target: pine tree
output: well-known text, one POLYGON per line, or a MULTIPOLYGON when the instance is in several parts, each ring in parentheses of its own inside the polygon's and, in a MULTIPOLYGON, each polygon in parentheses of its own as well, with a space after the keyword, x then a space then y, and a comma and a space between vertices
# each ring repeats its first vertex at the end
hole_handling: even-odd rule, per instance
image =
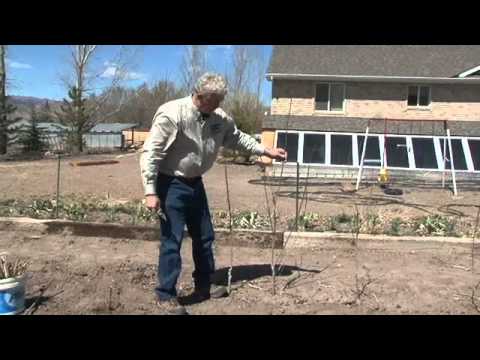
POLYGON ((21 118, 12 116, 15 111, 16 111, 16 107, 8 103, 8 97, 0 97, 0 154, 6 154, 9 145, 15 142, 18 138, 18 127, 11 126, 18 122, 21 118))
POLYGON ((6 79, 5 56, 6 45, 0 45, 0 154, 6 154, 8 145, 12 143, 16 140, 16 133, 17 129, 13 125, 22 119, 18 117, 14 118, 13 115, 16 109, 13 105, 9 104, 6 94, 6 79))
POLYGON ((46 148, 46 144, 43 140, 43 135, 41 131, 38 126, 39 118, 34 106, 32 106, 31 111, 31 118, 30 123, 27 128, 22 131, 18 141, 19 144, 22 145, 24 152, 38 152, 42 151, 46 148))
POLYGON ((65 140, 67 147, 71 152, 76 153, 83 152, 84 143, 83 138, 83 134, 87 133, 95 124, 90 112, 87 107, 87 99, 83 97, 82 92, 74 86, 69 90, 68 94, 69 100, 63 98, 63 105, 61 105, 61 111, 56 113, 61 124, 67 127, 65 140))

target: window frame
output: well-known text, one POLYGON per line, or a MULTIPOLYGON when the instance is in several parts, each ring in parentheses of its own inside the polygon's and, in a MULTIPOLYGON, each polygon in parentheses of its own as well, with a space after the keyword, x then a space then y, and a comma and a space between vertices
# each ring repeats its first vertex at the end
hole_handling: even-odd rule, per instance
MULTIPOLYGON (((303 150, 303 136, 300 131, 292 130, 276 130, 275 133, 275 146, 278 147, 278 138, 280 133, 291 134, 298 134, 297 151, 297 161, 301 164, 303 164, 303 153, 304 152, 299 150, 301 149, 303 150)), ((289 165, 293 164, 296 164, 296 162, 289 162, 287 161, 283 163, 289 165)), ((272 162, 281 164, 283 162, 280 162, 276 160, 272 162)))
POLYGON ((407 92, 406 101, 407 109, 420 110, 431 110, 432 102, 432 86, 428 85, 407 85, 407 92), (408 103, 408 99, 410 91, 410 87, 416 87, 417 91, 417 104, 415 105, 409 105, 408 103), (428 90, 428 105, 420 105, 420 92, 422 87, 427 88, 428 90))
POLYGON ((411 151, 413 166, 412 170, 434 171, 438 171, 442 170, 443 165, 442 158, 442 152, 440 147, 440 143, 437 137, 428 136, 414 135, 409 135, 411 144, 411 151), (437 168, 425 168, 417 167, 413 145, 413 138, 420 139, 431 139, 433 143, 434 150, 434 154, 437 165, 437 168))
MULTIPOLYGON (((320 132, 302 131, 301 138, 302 138, 301 142, 302 144, 301 151, 299 150, 301 153, 302 160, 302 164, 313 165, 320 165, 325 166, 327 163, 327 152, 329 153, 328 156, 328 162, 330 162, 330 153, 327 149, 327 143, 329 147, 330 145, 330 136, 328 140, 327 139, 327 132, 320 132), (324 146, 325 150, 324 157, 324 162, 322 163, 307 163, 303 162, 304 148, 304 138, 306 134, 309 135, 323 135, 324 137, 324 146)), ((300 145, 300 140, 299 143, 300 145)))
POLYGON ((314 95, 314 112, 317 113, 324 113, 343 114, 345 113, 346 103, 346 85, 345 83, 335 82, 315 82, 313 86, 314 86, 314 91, 313 89, 314 95), (342 110, 331 110, 331 86, 333 85, 341 85, 343 89, 343 91, 342 110), (328 85, 328 96, 327 109, 325 110, 317 109, 316 107, 317 89, 317 85, 328 85))
MULTIPOLYGON (((480 141, 480 138, 477 138, 467 137, 465 140, 467 144, 467 150, 470 157, 471 165, 473 170, 477 172, 480 172, 480 167, 479 170, 475 170, 475 164, 471 155, 471 151, 469 143, 469 140, 480 141)), ((469 164, 467 159, 467 165, 469 164)))
MULTIPOLYGON (((467 168, 466 170, 460 169, 455 168, 455 172, 469 172, 480 173, 480 170, 476 171, 474 169, 469 146, 468 145, 468 139, 476 139, 480 140, 480 138, 478 137, 453 136, 450 136, 450 140, 460 140, 465 161, 467 168)), ((438 143, 439 154, 441 163, 440 166, 442 171, 450 172, 451 169, 444 167, 443 159, 442 155, 443 151, 440 140, 443 139, 447 142, 447 150, 449 153, 448 144, 448 137, 445 135, 442 136, 436 136, 435 139, 438 143)))
MULTIPOLYGON (((277 146, 278 138, 278 133, 298 134, 297 161, 302 165, 313 167, 347 168, 358 169, 360 161, 361 153, 358 155, 358 136, 365 136, 365 133, 337 132, 320 131, 286 130, 275 130, 275 146, 277 146), (350 135, 352 138, 352 159, 353 165, 337 165, 331 163, 331 135, 350 135), (325 163, 306 163, 303 161, 304 141, 304 134, 325 135, 325 163)), ((446 135, 437 136, 421 135, 409 135, 387 134, 387 137, 401 137, 406 139, 407 152, 409 164, 409 167, 392 167, 387 165, 387 168, 395 170, 409 170, 431 172, 440 172, 445 171, 450 172, 449 168, 444 169, 440 139, 447 139, 446 135), (435 157, 438 165, 438 169, 416 167, 412 138, 418 138, 433 139, 435 157)), ((462 172, 480 173, 480 170, 475 170, 468 142, 469 139, 480 141, 480 137, 470 136, 450 136, 451 140, 460 139, 465 160, 467 166, 466 170, 455 169, 455 172, 462 172)), ((384 160, 385 134, 371 133, 367 137, 378 137, 378 142, 381 164, 384 160)), ((364 164, 364 168, 379 169, 379 165, 364 164)), ((286 162, 285 164, 290 165, 297 164, 294 162, 286 162)), ((281 162, 274 160, 273 164, 281 164, 281 162)))

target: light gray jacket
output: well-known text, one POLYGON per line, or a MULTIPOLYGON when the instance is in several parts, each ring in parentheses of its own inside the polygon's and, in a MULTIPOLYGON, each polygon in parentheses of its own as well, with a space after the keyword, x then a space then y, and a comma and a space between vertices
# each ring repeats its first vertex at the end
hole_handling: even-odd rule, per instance
POLYGON ((214 111, 208 118, 203 119, 202 115, 193 103, 192 96, 168 102, 159 107, 154 117, 149 136, 144 144, 140 162, 141 172, 145 195, 156 194, 156 180, 159 172, 167 175, 191 178, 202 175, 213 166, 221 146, 233 149, 240 149, 258 155, 263 155, 265 150, 264 146, 258 143, 253 137, 238 130, 232 118, 219 108, 214 111))

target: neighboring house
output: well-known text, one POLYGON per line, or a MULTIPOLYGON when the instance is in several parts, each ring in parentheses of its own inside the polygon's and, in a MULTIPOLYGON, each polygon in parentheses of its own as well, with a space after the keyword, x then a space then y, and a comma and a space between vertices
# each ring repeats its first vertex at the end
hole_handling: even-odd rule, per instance
POLYGON ((87 133, 84 136, 86 147, 90 149, 122 149, 126 146, 126 142, 124 132, 128 132, 133 134, 137 124, 131 123, 104 123, 98 124, 87 133))
POLYGON ((135 129, 135 131, 134 132, 132 128, 131 130, 127 130, 123 131, 123 133, 125 137, 126 144, 131 145, 143 145, 143 144, 146 140, 149 134, 149 129, 135 129))
MULTIPOLYGON (((37 126, 44 141, 50 150, 64 150, 64 133, 67 129, 67 127, 57 123, 47 122, 38 122, 37 126)), ((10 128, 15 130, 15 136, 19 137, 22 132, 31 126, 30 120, 22 119, 21 120, 10 126, 10 128)), ((15 146, 19 146, 18 144, 15 146)))
MULTIPOLYGON (((111 123, 107 124, 98 124, 87 133, 83 135, 83 138, 87 149, 123 149, 127 144, 125 132, 126 133, 133 135, 137 124, 129 123, 111 123)), ((57 123, 45 122, 39 122, 37 125, 45 142, 47 143, 49 150, 56 151, 65 151, 65 137, 68 127, 57 123)), ((21 120, 16 125, 19 132, 31 125, 28 120, 21 120)))
MULTIPOLYGON (((272 99, 270 113, 263 122, 262 141, 267 146, 282 146, 287 148, 289 154, 285 174, 291 175, 292 165, 299 161, 303 172, 307 166, 310 174, 319 176, 330 173, 354 176, 358 170, 366 128, 369 124, 370 135, 367 142, 365 166, 378 170, 383 159, 387 168, 404 173, 414 171, 440 173, 445 169, 450 169, 450 160, 444 168, 444 141, 446 137, 446 128, 450 129, 454 168, 457 173, 480 174, 480 46, 345 46, 314 46, 274 46, 270 64, 266 78, 272 82, 272 99)), ((446 154, 450 158, 447 145, 446 154)), ((275 163, 274 170, 280 166, 275 163)))
POLYGON ((45 142, 48 146, 49 150, 60 151, 65 150, 64 137, 65 132, 68 128, 65 126, 57 123, 47 122, 41 122, 37 124, 39 130, 42 135, 45 142))

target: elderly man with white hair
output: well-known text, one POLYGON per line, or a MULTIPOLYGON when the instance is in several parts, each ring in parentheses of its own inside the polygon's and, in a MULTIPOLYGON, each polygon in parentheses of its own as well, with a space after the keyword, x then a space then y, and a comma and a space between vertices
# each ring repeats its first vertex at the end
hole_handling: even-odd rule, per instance
POLYGON ((195 268, 193 274, 195 289, 193 295, 200 301, 228 295, 225 287, 212 288, 211 277, 215 270, 214 257, 212 249, 214 234, 207 198, 201 176, 213 166, 221 146, 233 149, 239 149, 258 155, 262 155, 282 161, 286 159, 286 151, 279 148, 266 148, 249 135, 237 129, 233 119, 219 107, 227 93, 226 80, 218 74, 206 73, 199 78, 192 95, 166 103, 159 107, 154 116, 150 134, 144 145, 141 160, 141 171, 145 194, 146 205, 149 209, 157 211, 160 217, 161 240, 158 270, 158 285, 155 290, 159 305, 169 314, 187 314, 186 309, 178 302, 176 289, 177 281, 181 271, 181 258, 180 251, 185 224, 192 239, 192 249, 195 268))

